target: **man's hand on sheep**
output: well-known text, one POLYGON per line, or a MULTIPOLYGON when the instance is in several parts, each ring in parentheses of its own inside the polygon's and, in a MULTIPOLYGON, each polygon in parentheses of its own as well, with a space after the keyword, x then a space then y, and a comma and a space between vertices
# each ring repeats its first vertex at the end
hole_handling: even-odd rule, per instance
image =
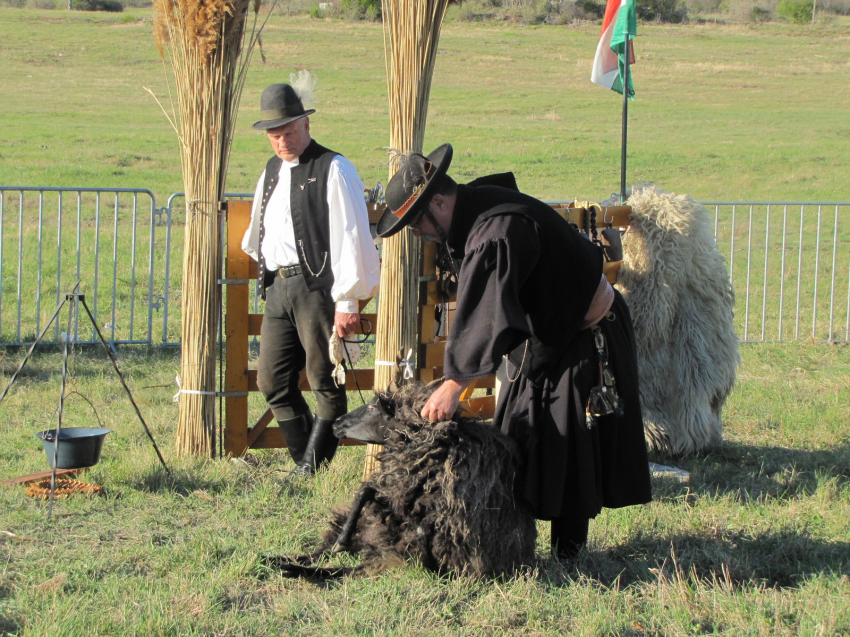
POLYGON ((336 311, 335 314, 334 325, 337 333, 340 337, 344 338, 350 334, 357 327, 360 317, 358 313, 345 313, 336 311))
POLYGON ((460 394, 469 386, 470 381, 458 381, 449 379, 443 382, 440 386, 430 397, 421 410, 421 416, 433 422, 439 422, 449 420, 452 418, 458 406, 460 394))

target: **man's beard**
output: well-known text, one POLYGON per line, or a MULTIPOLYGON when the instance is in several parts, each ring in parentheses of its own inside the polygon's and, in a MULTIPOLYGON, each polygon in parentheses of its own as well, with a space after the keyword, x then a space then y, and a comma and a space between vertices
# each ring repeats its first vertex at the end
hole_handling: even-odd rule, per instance
POLYGON ((423 241, 429 241, 440 242, 440 238, 438 236, 430 234, 424 233, 420 233, 419 238, 423 241))

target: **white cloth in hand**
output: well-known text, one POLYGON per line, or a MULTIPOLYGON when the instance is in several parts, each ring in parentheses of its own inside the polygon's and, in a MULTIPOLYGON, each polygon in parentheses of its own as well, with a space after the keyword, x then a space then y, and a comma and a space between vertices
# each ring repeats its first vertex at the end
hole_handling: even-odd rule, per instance
POLYGON ((347 361, 352 368, 360 358, 361 351, 359 345, 356 343, 345 342, 334 329, 329 342, 329 354, 330 360, 335 366, 331 376, 338 388, 345 385, 345 371, 343 363, 347 361))

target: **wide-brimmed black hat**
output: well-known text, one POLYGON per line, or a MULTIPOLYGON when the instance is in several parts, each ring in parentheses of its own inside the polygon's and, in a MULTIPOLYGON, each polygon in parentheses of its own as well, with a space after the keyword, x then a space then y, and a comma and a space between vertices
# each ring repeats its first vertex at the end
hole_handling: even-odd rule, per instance
POLYGON ((381 237, 392 236, 408 225, 417 215, 425 203, 429 202, 435 185, 446 172, 452 160, 453 152, 452 146, 448 143, 440 146, 426 157, 418 153, 403 156, 401 166, 388 183, 385 192, 386 210, 377 224, 376 233, 381 237))
POLYGON ((261 97, 261 114, 262 120, 253 124, 253 128, 263 130, 278 128, 298 119, 308 116, 316 112, 315 109, 305 110, 301 100, 295 90, 288 84, 281 83, 271 85, 265 89, 261 97))

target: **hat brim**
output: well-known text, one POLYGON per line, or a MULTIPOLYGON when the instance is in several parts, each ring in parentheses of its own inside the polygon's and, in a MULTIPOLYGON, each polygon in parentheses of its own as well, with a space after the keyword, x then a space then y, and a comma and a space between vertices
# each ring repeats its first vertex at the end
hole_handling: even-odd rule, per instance
POLYGON ((299 119, 309 116, 317 111, 314 109, 308 109, 302 114, 295 116, 282 118, 271 120, 262 120, 257 122, 252 125, 253 129, 263 130, 267 130, 281 127, 299 119))
POLYGON ((419 213, 425 203, 430 201, 435 186, 446 172, 452 161, 453 151, 451 144, 446 143, 434 150, 427 158, 435 167, 435 172, 415 200, 401 217, 397 216, 394 212, 387 208, 378 222, 376 229, 377 236, 385 238, 396 234, 409 224, 419 213))

